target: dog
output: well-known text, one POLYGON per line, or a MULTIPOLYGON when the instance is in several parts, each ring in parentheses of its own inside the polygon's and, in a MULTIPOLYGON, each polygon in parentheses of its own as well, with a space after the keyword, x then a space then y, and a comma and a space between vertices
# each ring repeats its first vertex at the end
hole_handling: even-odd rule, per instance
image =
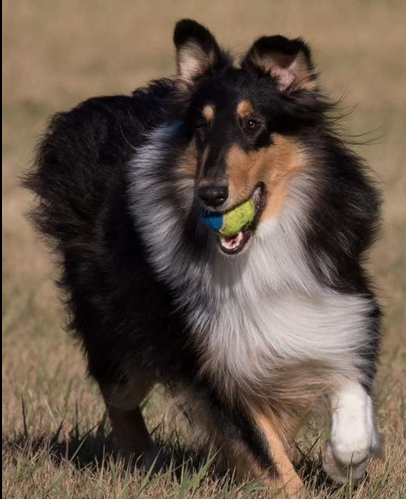
POLYGON ((380 195, 365 164, 336 133, 330 116, 333 106, 322 94, 309 46, 300 38, 291 40, 279 35, 259 38, 236 66, 230 53, 222 49, 207 28, 187 18, 177 23, 174 34, 178 74, 172 78, 157 80, 127 96, 96 97, 54 117, 38 147, 36 159, 24 182, 36 195, 36 204, 31 215, 37 229, 46 236, 59 258, 61 277, 59 282, 71 318, 69 327, 81 341, 90 373, 100 387, 118 444, 125 457, 150 466, 159 455, 147 429, 139 406, 156 383, 163 383, 171 394, 185 401, 193 425, 204 432, 238 478, 264 478, 270 487, 282 488, 289 497, 300 494, 304 483, 293 467, 290 450, 294 437, 310 415, 327 404, 332 419, 331 436, 325 447, 323 462, 327 474, 338 483, 361 478, 379 446, 372 399, 381 332, 381 311, 363 263, 379 227, 380 195), (253 218, 237 234, 223 235, 205 225, 202 213, 224 216, 249 200, 254 208, 253 218))

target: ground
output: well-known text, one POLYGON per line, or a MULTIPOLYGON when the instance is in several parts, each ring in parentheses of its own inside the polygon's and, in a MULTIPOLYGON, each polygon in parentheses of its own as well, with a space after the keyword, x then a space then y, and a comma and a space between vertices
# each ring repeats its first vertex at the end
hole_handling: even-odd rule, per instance
MULTIPOLYGON (((171 472, 151 477, 127 472, 115 457, 113 441, 97 389, 85 375, 85 367, 78 347, 62 330, 63 314, 52 280, 56 273, 44 245, 23 218, 31 197, 19 187, 18 178, 32 158, 34 147, 51 113, 69 108, 89 96, 128 92, 151 79, 175 72, 171 38, 174 21, 182 17, 193 17, 209 25, 224 44, 241 53, 260 35, 278 33, 293 37, 301 36, 312 45, 324 87, 332 98, 343 99, 339 107, 348 116, 342 121, 343 130, 355 144, 355 149, 369 161, 384 192, 383 226, 381 236, 373 251, 371 270, 377 281, 378 293, 385 310, 385 337, 376 388, 376 401, 380 431, 386 436, 386 456, 370 465, 368 475, 356 490, 352 485, 334 491, 324 483, 319 460, 320 440, 310 431, 297 441, 303 454, 302 473, 308 476, 308 497, 402 498, 406 496, 406 201, 406 177, 404 167, 406 152, 406 3, 399 0, 317 1, 286 0, 278 3, 265 0, 237 1, 171 2, 118 0, 114 2, 46 0, 4 0, 3 5, 3 325, 2 409, 3 494, 8 498, 96 498, 163 497, 240 498, 266 496, 258 483, 236 486, 229 477, 217 477, 210 472, 211 456, 203 457, 191 472, 181 467, 175 478, 171 472)), ((178 459, 192 437, 159 388, 144 406, 148 424, 178 459)))

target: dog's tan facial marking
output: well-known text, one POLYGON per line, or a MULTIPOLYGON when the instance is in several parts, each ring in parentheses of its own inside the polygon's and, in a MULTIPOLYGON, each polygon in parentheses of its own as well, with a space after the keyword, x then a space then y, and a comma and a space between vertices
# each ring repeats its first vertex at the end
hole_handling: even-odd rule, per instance
POLYGON ((181 158, 179 158, 175 172, 174 192, 175 198, 178 202, 178 207, 186 214, 190 208, 193 198, 193 193, 195 189, 195 185, 198 174, 199 167, 198 160, 198 153, 195 141, 193 139, 184 152, 181 158))
POLYGON ((210 105, 207 105, 203 108, 202 113, 202 114, 207 121, 210 122, 214 119, 215 111, 215 110, 214 106, 210 105))
POLYGON ((187 148, 184 153, 182 157, 178 162, 177 173, 179 177, 196 178, 198 171, 198 154, 196 144, 194 139, 187 148))
POLYGON ((198 154, 196 144, 194 139, 192 141, 185 151, 183 155, 180 159, 177 166, 176 171, 176 190, 181 196, 184 191, 186 193, 193 190, 196 179, 198 175, 198 154))
POLYGON ((289 180, 306 166, 305 156, 297 140, 273 134, 273 144, 266 148, 262 148, 257 151, 244 152, 237 144, 230 149, 227 159, 227 170, 230 193, 229 200, 230 206, 241 202, 251 195, 257 184, 261 182, 265 184, 267 193, 267 202, 262 216, 263 220, 273 218, 283 205, 289 180))
POLYGON ((254 109, 250 101, 248 100, 243 100, 241 101, 240 101, 237 107, 237 113, 239 117, 243 119, 250 115, 254 113, 254 109))
POLYGON ((254 153, 247 153, 238 146, 236 145, 231 147, 227 157, 227 173, 229 181, 229 201, 230 205, 237 204, 250 196, 256 184, 255 179, 257 178, 259 170, 258 165, 258 156, 254 153))
POLYGON ((265 155, 264 161, 269 168, 265 167, 266 173, 264 182, 268 193, 268 198, 266 207, 263 214, 264 220, 273 218, 282 207, 285 200, 288 184, 291 178, 306 167, 306 159, 303 151, 299 143, 293 139, 286 138, 279 135, 275 135, 274 140, 274 145, 270 147, 265 155))

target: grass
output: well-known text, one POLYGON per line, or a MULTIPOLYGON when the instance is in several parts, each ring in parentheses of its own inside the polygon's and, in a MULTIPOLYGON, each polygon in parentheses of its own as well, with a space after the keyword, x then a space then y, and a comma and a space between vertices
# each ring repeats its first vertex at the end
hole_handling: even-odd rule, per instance
POLYGON ((22 216, 30 201, 29 195, 18 187, 18 176, 31 160, 33 148, 51 113, 69 108, 87 97, 99 94, 126 93, 150 79, 174 72, 171 32, 174 23, 179 17, 192 16, 208 24, 225 44, 242 53, 257 35, 277 33, 303 37, 311 43, 322 74, 322 84, 335 99, 344 96, 346 106, 356 106, 343 125, 353 135, 368 131, 373 144, 356 147, 372 166, 384 190, 385 202, 382 236, 372 253, 372 267, 386 313, 384 345, 376 388, 379 425, 386 438, 386 457, 371 464, 367 477, 356 490, 352 485, 333 490, 323 478, 319 457, 321 442, 314 433, 303 434, 298 443, 303 453, 299 466, 306 477, 308 497, 359 498, 402 498, 406 496, 406 270, 406 177, 404 168, 406 125, 405 3, 401 1, 366 0, 334 2, 286 0, 282 3, 263 0, 242 1, 171 2, 118 0, 114 2, 45 0, 4 0, 3 5, 3 274, 2 322, 3 326, 2 413, 3 495, 8 498, 134 498, 138 497, 221 498, 268 497, 273 493, 262 489, 260 483, 236 485, 230 476, 219 476, 212 471, 214 456, 194 454, 190 447, 194 436, 158 387, 144 409, 149 426, 174 459, 167 472, 152 476, 126 470, 116 457, 115 446, 96 387, 85 377, 85 367, 79 350, 61 328, 63 313, 51 280, 55 271, 43 245, 22 216))

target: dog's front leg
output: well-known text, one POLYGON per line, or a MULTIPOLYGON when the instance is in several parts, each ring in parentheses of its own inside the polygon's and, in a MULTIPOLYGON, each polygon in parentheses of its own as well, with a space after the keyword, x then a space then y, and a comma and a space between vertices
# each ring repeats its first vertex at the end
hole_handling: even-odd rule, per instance
POLYGON ((157 469, 164 466, 164 461, 162 456, 152 440, 144 421, 140 406, 142 402, 152 388, 153 383, 147 380, 140 375, 133 374, 131 379, 125 383, 112 385, 100 384, 101 391, 105 401, 106 406, 113 430, 120 452, 126 463, 132 465, 143 464, 147 470, 152 466, 157 469))
POLYGON ((372 455, 377 454, 380 446, 379 437, 376 431, 373 406, 371 398, 365 389, 360 383, 348 380, 342 384, 331 396, 332 414, 331 440, 326 445, 323 462, 325 470, 332 479, 339 483, 344 483, 351 479, 360 479, 365 471, 372 455))

